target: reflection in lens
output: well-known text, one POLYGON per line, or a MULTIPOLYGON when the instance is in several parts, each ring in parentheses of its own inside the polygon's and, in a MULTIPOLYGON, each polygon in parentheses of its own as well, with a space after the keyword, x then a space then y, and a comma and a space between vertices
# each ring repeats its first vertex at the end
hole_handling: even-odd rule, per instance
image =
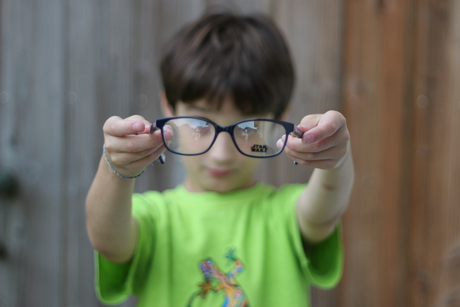
POLYGON ((271 121, 259 120, 257 121, 246 121, 236 126, 234 130, 234 138, 239 149, 246 154, 254 157, 271 156, 279 153, 280 151, 276 145, 277 141, 286 133, 286 131, 283 125, 271 121))
POLYGON ((174 133, 174 138, 168 145, 168 149, 174 152, 185 154, 197 154, 202 153, 208 149, 214 139, 215 129, 211 123, 203 120, 192 118, 180 118, 170 120, 165 124, 171 127, 174 133))

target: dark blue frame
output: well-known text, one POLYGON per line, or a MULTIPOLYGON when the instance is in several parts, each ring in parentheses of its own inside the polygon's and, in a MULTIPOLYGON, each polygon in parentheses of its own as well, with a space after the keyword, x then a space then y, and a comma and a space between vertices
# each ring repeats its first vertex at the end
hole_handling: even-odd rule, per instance
POLYGON ((203 117, 189 116, 177 116, 173 117, 169 117, 158 119, 151 126, 150 131, 150 135, 158 129, 160 129, 162 138, 166 148, 171 152, 175 154, 187 156, 191 156, 200 155, 205 153, 210 150, 218 136, 220 132, 225 132, 229 133, 235 146, 240 153, 246 156, 253 158, 269 158, 274 157, 280 154, 284 149, 286 145, 289 134, 293 133, 297 137, 302 138, 303 132, 293 124, 288 122, 271 119, 263 118, 254 118, 242 120, 235 123, 229 126, 221 126, 217 124, 211 120, 203 117), (210 122, 215 128, 216 133, 214 138, 209 147, 206 151, 200 153, 194 154, 186 154, 177 152, 170 149, 168 147, 165 140, 163 130, 164 125, 170 120, 177 119, 181 118, 187 118, 203 120, 210 122), (282 125, 286 130, 286 139, 281 150, 275 154, 264 156, 252 156, 245 153, 241 151, 237 144, 235 139, 233 133, 235 127, 240 124, 249 121, 267 121, 277 123, 282 125))

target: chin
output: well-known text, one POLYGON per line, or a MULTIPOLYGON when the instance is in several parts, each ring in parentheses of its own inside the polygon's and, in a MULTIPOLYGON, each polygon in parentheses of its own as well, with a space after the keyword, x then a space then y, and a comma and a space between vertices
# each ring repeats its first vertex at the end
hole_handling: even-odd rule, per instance
POLYGON ((221 193, 225 193, 237 190, 245 189, 251 186, 252 186, 251 182, 241 180, 237 181, 231 181, 231 182, 223 180, 223 181, 218 180, 214 180, 208 184, 209 190, 221 193), (246 182, 243 184, 241 183, 246 182))
POLYGON ((207 173, 201 173, 197 176, 189 176, 186 181, 186 185, 188 186, 190 191, 201 192, 212 191, 220 193, 225 193, 233 191, 247 188, 253 185, 254 181, 251 176, 231 176, 217 177, 211 176, 207 173))
POLYGON ((204 192, 211 191, 215 192, 222 193, 230 192, 234 190, 241 189, 242 187, 236 183, 217 180, 210 180, 204 182, 202 181, 188 186, 192 187, 191 191, 192 190, 196 192, 204 192))
POLYGON ((204 190, 217 192, 220 193, 224 193, 239 189, 238 185, 226 184, 219 183, 221 184, 210 184, 205 186, 204 189, 204 190))

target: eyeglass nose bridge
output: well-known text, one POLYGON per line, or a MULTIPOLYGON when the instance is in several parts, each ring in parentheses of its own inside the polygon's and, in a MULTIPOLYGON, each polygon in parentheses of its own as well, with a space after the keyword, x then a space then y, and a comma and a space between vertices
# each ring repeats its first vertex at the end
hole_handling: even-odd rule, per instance
POLYGON ((215 132, 215 138, 217 138, 217 137, 221 132, 225 132, 229 133, 231 137, 234 130, 235 124, 228 126, 222 126, 215 124, 216 131, 215 132))
POLYGON ((218 137, 221 132, 227 132, 229 135, 233 143, 236 147, 239 150, 238 146, 235 141, 233 136, 233 132, 236 125, 237 124, 235 124, 228 126, 221 126, 217 124, 214 123, 215 129, 215 133, 214 138, 207 151, 210 150, 216 141, 218 137))

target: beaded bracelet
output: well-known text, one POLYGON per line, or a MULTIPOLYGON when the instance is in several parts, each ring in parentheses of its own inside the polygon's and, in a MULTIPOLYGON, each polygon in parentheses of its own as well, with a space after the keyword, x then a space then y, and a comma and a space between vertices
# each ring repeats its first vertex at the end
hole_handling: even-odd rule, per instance
POLYGON ((104 157, 107 163, 116 175, 124 179, 134 179, 140 176, 144 173, 145 169, 139 174, 135 176, 132 177, 124 176, 117 172, 111 164, 108 159, 106 155, 106 152, 105 145, 104 143, 103 148, 104 157))

